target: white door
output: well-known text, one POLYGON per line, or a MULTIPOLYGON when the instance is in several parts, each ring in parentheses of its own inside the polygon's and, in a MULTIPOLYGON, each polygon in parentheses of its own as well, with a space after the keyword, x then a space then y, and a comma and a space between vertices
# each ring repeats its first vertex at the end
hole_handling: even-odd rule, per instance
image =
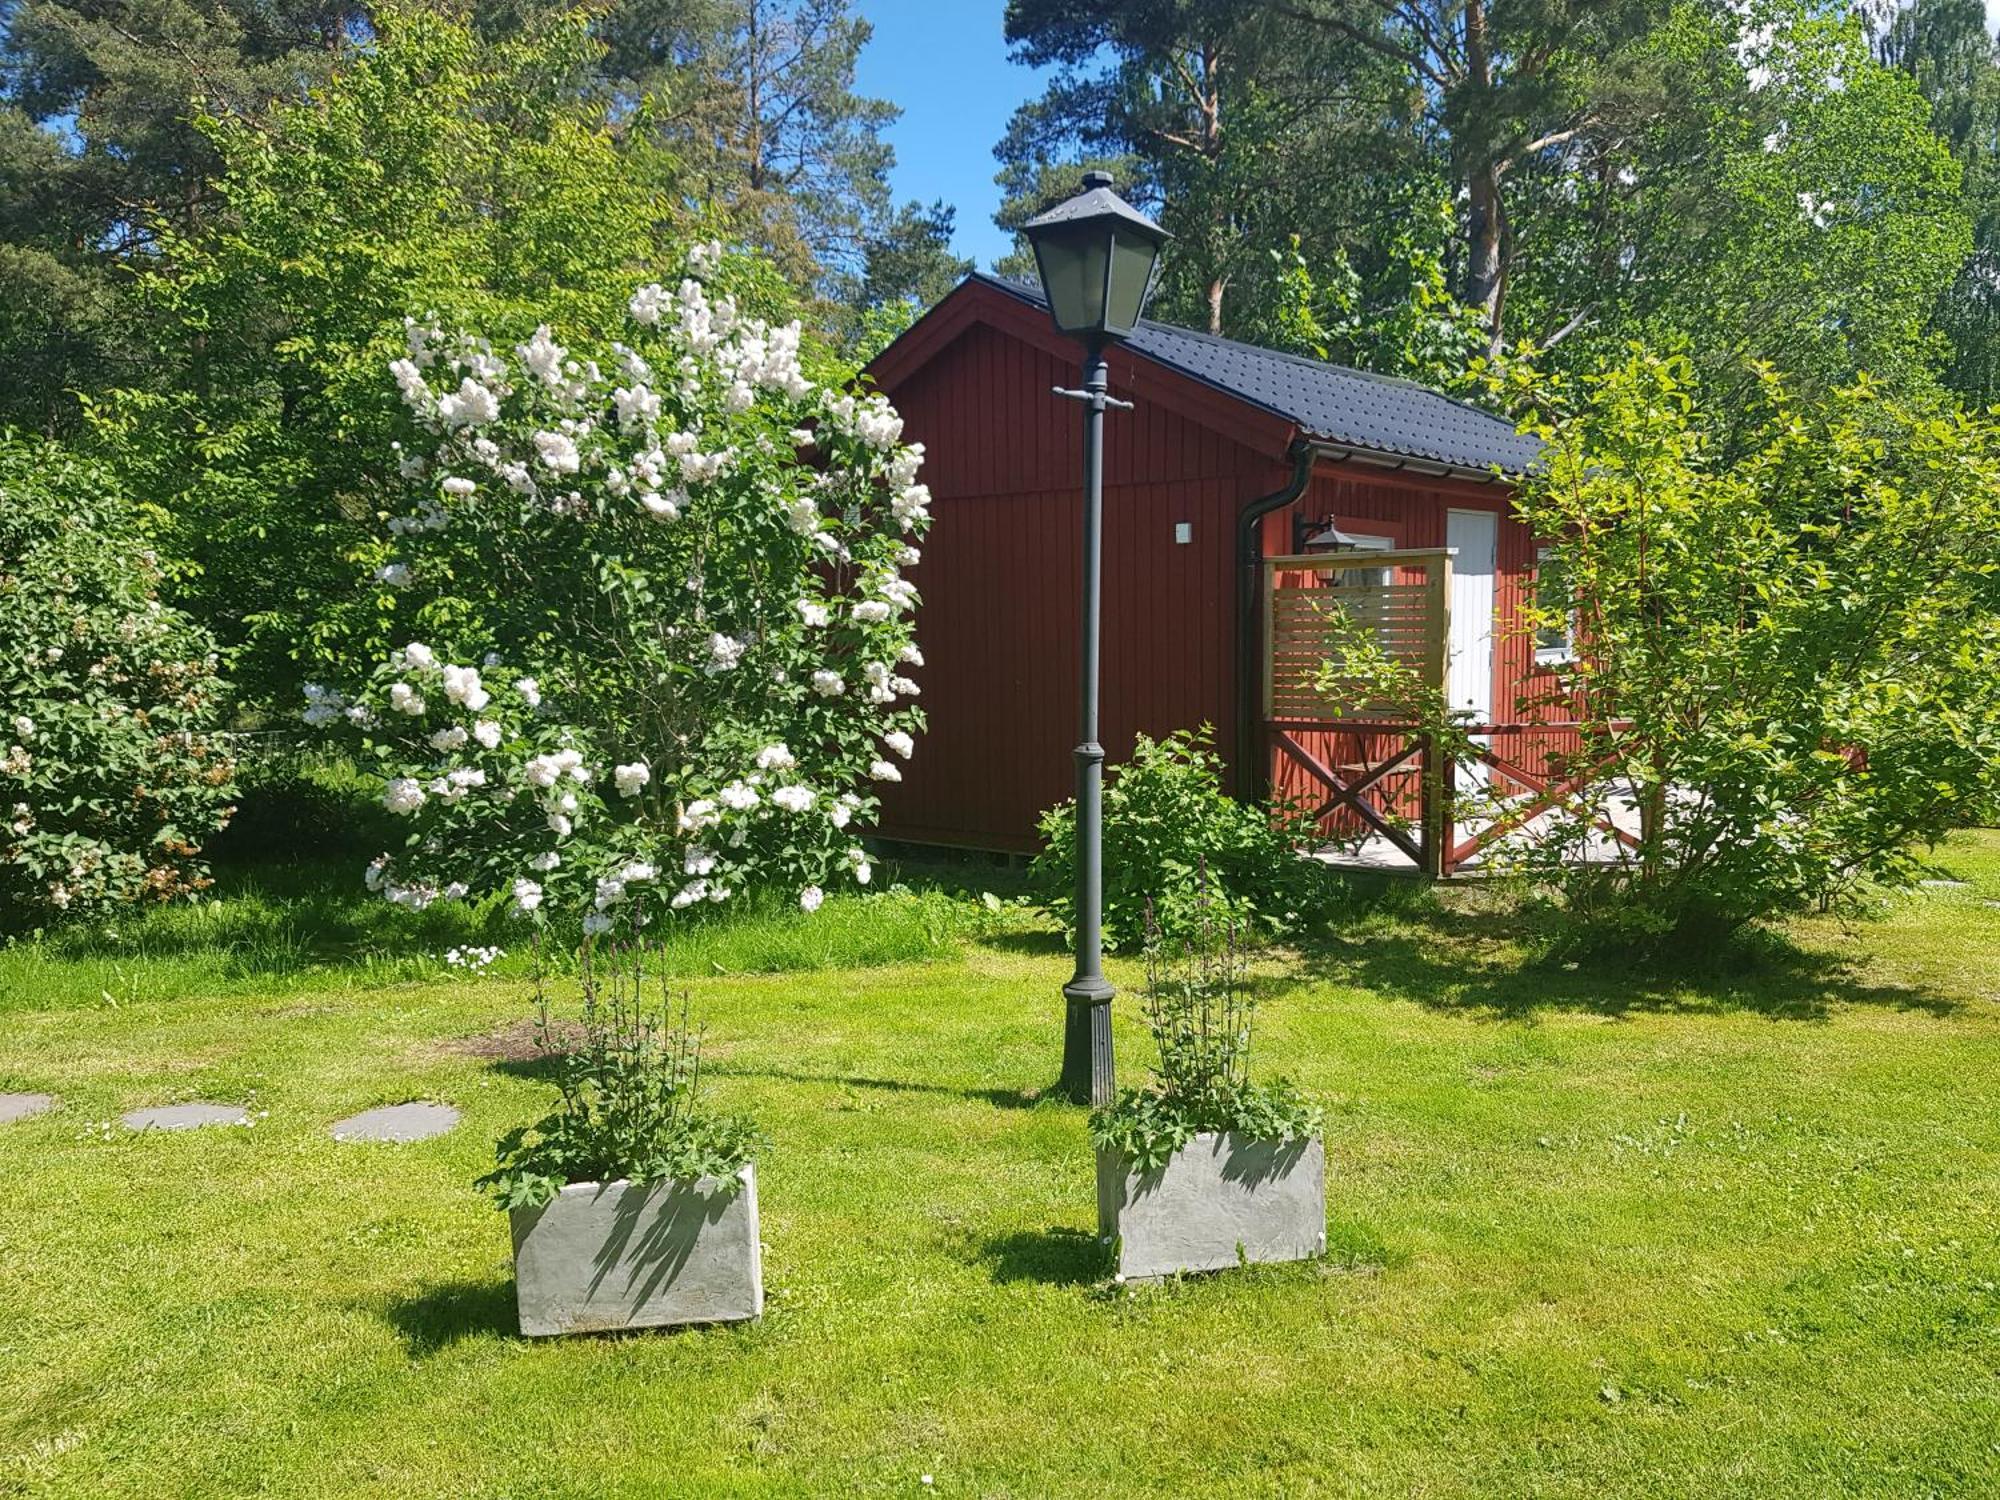
POLYGON ((1446 545, 1454 550, 1451 578, 1449 663, 1446 683, 1451 707, 1468 712, 1479 722, 1490 722, 1493 714, 1493 637, 1498 516, 1495 512, 1452 509, 1447 514, 1446 545))

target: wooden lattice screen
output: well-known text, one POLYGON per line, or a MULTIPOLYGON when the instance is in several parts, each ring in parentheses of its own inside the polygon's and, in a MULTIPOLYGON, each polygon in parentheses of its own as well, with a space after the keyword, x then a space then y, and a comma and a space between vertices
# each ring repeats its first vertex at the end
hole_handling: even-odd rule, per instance
POLYGON ((1266 721, 1329 722, 1363 718, 1392 707, 1356 701, 1356 691, 1322 691, 1318 685, 1335 622, 1342 619, 1367 627, 1384 650, 1420 673, 1427 684, 1444 685, 1449 641, 1450 550, 1435 548, 1286 556, 1267 559, 1264 595, 1265 674, 1262 692, 1266 721))

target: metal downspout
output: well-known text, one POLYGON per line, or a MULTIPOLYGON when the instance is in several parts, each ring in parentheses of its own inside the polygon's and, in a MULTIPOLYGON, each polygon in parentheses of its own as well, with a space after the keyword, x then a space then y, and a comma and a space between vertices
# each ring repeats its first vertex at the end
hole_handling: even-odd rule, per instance
POLYGON ((1261 799, 1267 791, 1268 768, 1259 752, 1260 687, 1262 679, 1261 601, 1263 574, 1261 523, 1265 516, 1292 504, 1304 494, 1312 476, 1316 455, 1315 446, 1299 438, 1289 447, 1294 466, 1290 481, 1277 491, 1245 501, 1238 518, 1238 720, 1236 740, 1237 791, 1243 798, 1261 799))

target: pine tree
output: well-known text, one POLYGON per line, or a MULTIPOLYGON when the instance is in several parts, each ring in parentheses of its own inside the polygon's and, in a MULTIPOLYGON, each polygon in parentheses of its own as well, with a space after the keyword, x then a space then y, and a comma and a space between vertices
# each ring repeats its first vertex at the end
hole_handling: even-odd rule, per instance
POLYGON ((70 393, 136 377, 138 355, 125 336, 121 307, 132 269, 152 263, 161 229, 193 231, 212 210, 213 151, 191 124, 193 100, 217 115, 252 116, 274 99, 295 99, 324 74, 342 45, 366 32, 365 10, 358 0, 15 0, 0 19, 0 369, 0 420, 58 433, 75 425, 79 408, 70 393))

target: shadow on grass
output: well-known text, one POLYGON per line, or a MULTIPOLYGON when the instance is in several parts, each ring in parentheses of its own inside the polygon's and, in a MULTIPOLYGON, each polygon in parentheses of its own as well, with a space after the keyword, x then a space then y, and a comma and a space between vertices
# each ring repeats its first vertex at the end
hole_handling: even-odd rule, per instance
POLYGON ((1087 1230, 1056 1227, 1041 1231, 1019 1231, 990 1238, 978 1247, 978 1259, 988 1265, 995 1283, 1035 1282, 1056 1286, 1092 1285, 1111 1273, 1110 1248, 1087 1230))
POLYGON ((77 922, 53 930, 42 941, 49 956, 67 960, 172 960, 196 957, 210 959, 225 978, 242 978, 415 959, 497 933, 497 910, 443 902, 420 912, 405 911, 368 894, 353 866, 303 862, 223 870, 209 901, 126 913, 117 922, 77 922))
MULTIPOLYGON (((357 974, 382 983, 442 977, 445 950, 487 943, 521 949, 523 935, 506 917, 504 901, 495 895, 477 904, 442 900, 418 912, 391 905, 365 891, 358 863, 303 860, 284 864, 273 862, 222 868, 210 900, 125 914, 114 922, 73 922, 51 931, 35 945, 40 957, 64 963, 185 966, 180 973, 235 982, 326 973, 357 974)), ((971 895, 929 887, 843 892, 813 916, 774 896, 731 902, 730 909, 684 913, 659 929, 659 962, 677 981, 720 974, 785 974, 943 960, 1004 919, 971 895)), ((572 971, 575 931, 565 928, 545 943, 540 960, 553 976, 572 971)), ((528 960, 524 950, 513 957, 517 968, 528 960)))
POLYGON ((1059 932, 1051 930, 1015 930, 989 933, 980 937, 980 945, 996 951, 1032 957, 1060 957, 1069 955, 1073 950, 1068 940, 1059 932))
POLYGON ((1293 975, 1256 977, 1253 985, 1283 988, 1298 978, 1357 987, 1440 1011, 1518 1019, 1551 1009, 1607 1015, 1682 1013, 1754 1013, 1778 1020, 1821 1021, 1839 1006, 1874 1006, 1944 1017, 1962 1009, 1961 1000, 1928 986, 1868 981, 1842 958, 1809 952, 1772 933, 1751 933, 1713 949, 1685 954, 1673 967, 1628 965, 1612 960, 1558 962, 1536 957, 1537 926, 1531 914, 1499 907, 1469 910, 1443 907, 1410 910, 1391 922, 1372 921, 1350 937, 1335 928, 1299 950, 1293 975))
MULTIPOLYGON (((1051 1092, 1002 1088, 973 1088, 918 1081, 863 1076, 810 1073, 783 1069, 741 1068, 719 1063, 707 1066, 704 1071, 714 1076, 769 1079, 787 1082, 824 1085, 869 1090, 954 1097, 983 1102, 1000 1109, 1031 1109, 1046 1103, 1063 1101, 1051 1092)), ((514 1072, 518 1066, 524 1069, 522 1076, 536 1076, 534 1063, 522 1065, 501 1063, 500 1070, 514 1072)))
POLYGON ((962 858, 952 859, 936 852, 922 853, 880 839, 873 841, 882 852, 882 862, 893 880, 917 890, 935 890, 956 896, 979 897, 989 892, 1004 899, 1026 895, 1030 888, 1024 865, 1005 856, 985 855, 968 851, 962 858))
POLYGON ((514 1287, 511 1281, 465 1281, 442 1284, 417 1296, 393 1301, 387 1309, 387 1319, 400 1335, 413 1357, 426 1357, 463 1340, 489 1334, 509 1339, 519 1332, 514 1287))

